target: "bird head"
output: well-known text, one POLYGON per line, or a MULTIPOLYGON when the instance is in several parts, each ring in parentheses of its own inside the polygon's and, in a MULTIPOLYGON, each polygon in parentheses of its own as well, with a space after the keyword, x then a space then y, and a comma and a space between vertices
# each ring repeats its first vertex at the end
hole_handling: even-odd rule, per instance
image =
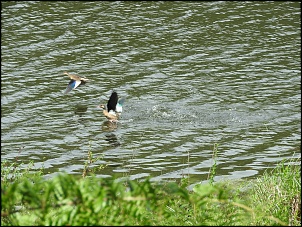
POLYGON ((101 104, 96 107, 99 108, 100 108, 104 110, 106 109, 106 106, 103 104, 101 104))

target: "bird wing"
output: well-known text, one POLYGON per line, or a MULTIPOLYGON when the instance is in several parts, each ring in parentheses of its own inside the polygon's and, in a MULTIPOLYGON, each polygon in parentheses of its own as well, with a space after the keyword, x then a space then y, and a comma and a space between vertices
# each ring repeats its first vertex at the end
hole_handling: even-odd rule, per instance
POLYGON ((120 98, 122 99, 119 99, 117 104, 116 107, 116 112, 118 112, 120 114, 122 111, 122 107, 125 100, 125 98, 120 98))
POLYGON ((110 112, 110 110, 116 111, 116 107, 118 100, 118 96, 116 92, 112 92, 112 93, 108 101, 107 106, 107 111, 110 112))
POLYGON ((122 106, 119 104, 117 104, 116 108, 116 112, 121 113, 122 111, 122 106))
POLYGON ((125 101, 125 98, 120 98, 118 101, 118 103, 122 106, 125 101))
POLYGON ((65 94, 66 94, 72 90, 73 89, 77 88, 81 83, 81 81, 73 80, 74 79, 70 80, 70 81, 64 93, 65 94))

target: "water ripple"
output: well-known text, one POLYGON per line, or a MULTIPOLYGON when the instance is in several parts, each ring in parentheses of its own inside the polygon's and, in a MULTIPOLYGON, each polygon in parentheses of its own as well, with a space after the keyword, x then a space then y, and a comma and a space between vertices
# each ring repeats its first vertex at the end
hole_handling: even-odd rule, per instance
POLYGON ((35 168, 44 168, 48 177, 63 171, 73 174, 81 174, 89 151, 101 159, 91 166, 108 165, 105 169, 96 172, 99 176, 106 177, 113 175, 135 179, 151 176, 153 180, 166 180, 177 179, 190 175, 193 184, 207 179, 209 170, 213 164, 212 156, 214 144, 219 144, 216 180, 227 178, 233 179, 254 177, 284 158, 299 157, 301 128, 300 123, 301 98, 300 83, 300 7, 298 3, 290 2, 277 3, 273 2, 250 3, 246 2, 185 2, 134 2, 114 2, 4 2, 2 11, 1 124, 1 148, 2 159, 13 160, 17 157, 24 162, 35 160, 35 168), (126 98, 123 115, 117 127, 112 127, 96 106, 107 101, 113 89, 126 98), (67 71, 91 78, 91 82, 74 90, 69 95, 62 94, 70 80, 63 71, 67 71))

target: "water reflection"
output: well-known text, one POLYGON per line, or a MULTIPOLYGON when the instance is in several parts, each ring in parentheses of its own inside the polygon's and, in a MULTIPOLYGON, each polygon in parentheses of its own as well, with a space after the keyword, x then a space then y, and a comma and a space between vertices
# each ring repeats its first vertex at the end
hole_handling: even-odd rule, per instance
POLYGON ((116 147, 121 145, 121 144, 118 139, 116 135, 113 133, 118 127, 118 123, 116 122, 111 122, 106 120, 106 121, 103 122, 102 127, 102 131, 106 132, 105 136, 107 137, 105 139, 111 146, 116 147))
POLYGON ((111 132, 117 129, 118 125, 118 123, 116 122, 112 122, 107 120, 105 121, 104 121, 101 128, 102 128, 102 131, 107 132, 111 132))
POLYGON ((108 133, 104 136, 106 136, 105 140, 108 141, 111 146, 116 147, 120 146, 121 144, 118 139, 116 135, 113 133, 108 133))

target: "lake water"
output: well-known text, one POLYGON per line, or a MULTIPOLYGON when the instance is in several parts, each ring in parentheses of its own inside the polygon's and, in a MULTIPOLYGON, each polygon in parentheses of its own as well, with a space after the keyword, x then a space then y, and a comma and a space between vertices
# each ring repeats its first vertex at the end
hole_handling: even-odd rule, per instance
POLYGON ((189 175, 191 185, 208 180, 208 172, 214 163, 213 156, 214 145, 218 144, 217 165, 215 181, 229 179, 255 178, 284 159, 301 157, 301 14, 299 2, 193 2, 181 1, 175 2, 163 1, 149 2, 107 1, 79 2, 59 1, 51 2, 32 1, 2 2, 1 24, 1 161, 7 160, 27 164, 33 160, 36 169, 44 168, 46 178, 62 172, 81 175, 90 150, 97 160, 90 167, 104 165, 104 169, 95 172, 100 177, 117 176, 140 180, 150 176, 152 180, 178 180, 189 175), (107 102, 113 89, 126 99, 121 119, 116 128, 111 126, 96 105, 107 102), (64 95, 69 79, 65 71, 89 78, 90 82, 64 95))

